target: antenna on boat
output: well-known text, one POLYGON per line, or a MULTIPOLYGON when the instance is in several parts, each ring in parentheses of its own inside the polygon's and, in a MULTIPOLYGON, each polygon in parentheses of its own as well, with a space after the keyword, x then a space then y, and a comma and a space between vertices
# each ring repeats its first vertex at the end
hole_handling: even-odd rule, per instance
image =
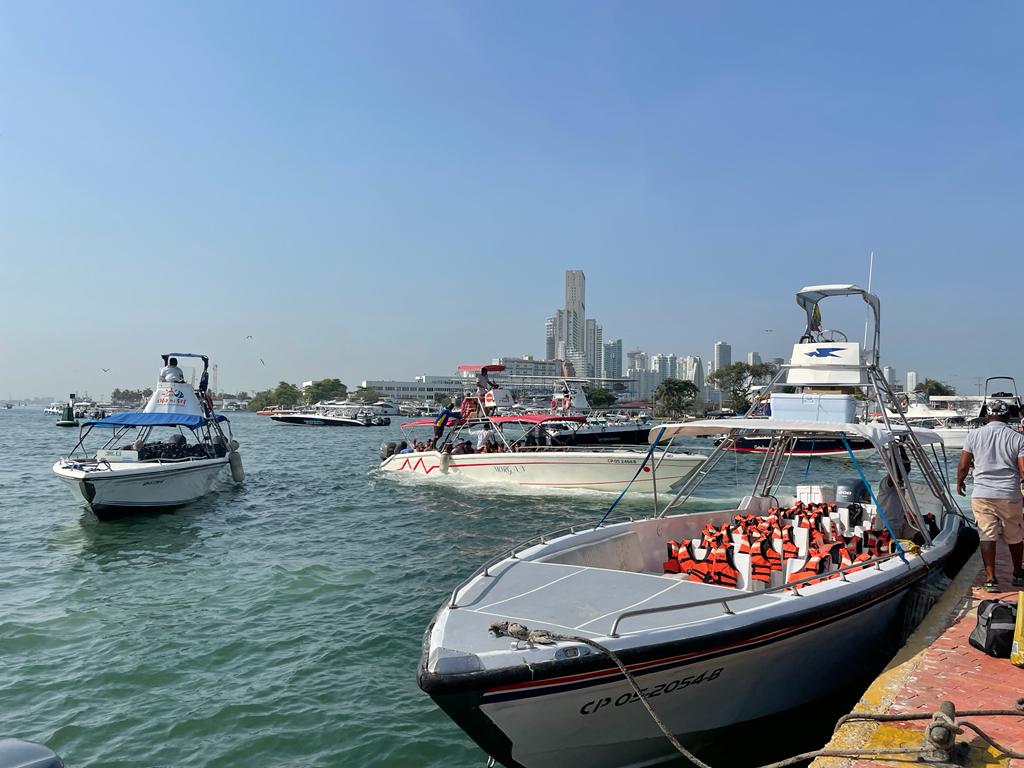
MULTIPOLYGON (((867 292, 871 294, 872 286, 874 255, 873 249, 869 257, 869 271, 867 283, 867 292)), ((862 349, 866 349, 868 341, 868 331, 871 314, 869 307, 866 313, 864 336, 864 343, 862 349)))

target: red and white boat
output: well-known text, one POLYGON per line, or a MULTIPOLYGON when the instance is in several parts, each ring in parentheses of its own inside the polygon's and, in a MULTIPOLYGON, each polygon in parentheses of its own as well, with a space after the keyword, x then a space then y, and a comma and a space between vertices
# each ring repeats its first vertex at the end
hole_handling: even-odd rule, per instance
MULTIPOLYGON (((586 423, 585 417, 550 414, 521 414, 500 416, 482 416, 450 422, 437 446, 410 451, 399 443, 389 442, 381 445, 381 471, 435 480, 448 477, 457 477, 483 483, 513 485, 523 488, 578 489, 619 492, 629 486, 630 492, 650 493, 668 489, 689 477, 705 460, 705 456, 663 448, 596 447, 581 449, 546 445, 544 424, 586 423), (478 434, 486 422, 493 428, 495 448, 486 452, 460 452, 467 442, 475 449, 478 434)), ((401 425, 408 435, 417 427, 432 429, 435 420, 427 417, 401 425)), ((410 437, 406 444, 416 445, 410 437)))

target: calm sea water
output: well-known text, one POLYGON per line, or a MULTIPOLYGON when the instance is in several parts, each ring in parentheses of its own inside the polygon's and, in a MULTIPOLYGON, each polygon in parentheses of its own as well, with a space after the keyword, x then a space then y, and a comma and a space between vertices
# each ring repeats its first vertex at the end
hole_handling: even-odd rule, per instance
MULTIPOLYGON (((232 417, 248 477, 241 487, 226 483, 216 494, 174 512, 99 524, 52 475, 50 465, 71 448, 78 431, 57 428, 39 409, 0 411, 0 687, 0 735, 47 743, 72 766, 132 767, 149 766, 482 766, 483 754, 416 688, 415 675, 423 630, 454 585, 502 547, 565 524, 597 521, 612 497, 590 492, 532 495, 498 492, 457 484, 401 481, 375 473, 378 443, 400 435, 397 427, 366 429, 291 428, 248 413, 232 417)), ((738 498, 744 493, 754 459, 730 461, 719 483, 701 490, 702 498, 738 498)), ((849 468, 818 459, 809 475, 850 476, 849 468)), ((633 514, 645 514, 653 504, 647 498, 625 505, 633 514)), ((795 459, 789 476, 799 481, 807 467, 795 459)), ((707 453, 711 444, 696 440, 691 445, 707 453)))

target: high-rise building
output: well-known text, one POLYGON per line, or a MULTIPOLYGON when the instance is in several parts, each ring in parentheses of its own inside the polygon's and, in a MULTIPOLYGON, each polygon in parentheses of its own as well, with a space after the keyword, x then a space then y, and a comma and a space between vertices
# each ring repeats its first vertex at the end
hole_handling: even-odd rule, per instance
POLYGON ((557 359, 565 359, 567 356, 567 344, 566 340, 567 330, 567 324, 566 313, 564 309, 558 309, 555 313, 555 348, 553 357, 557 359))
POLYGON ((565 276, 566 347, 567 355, 573 352, 582 353, 586 350, 585 327, 586 314, 585 309, 585 276, 583 270, 567 270, 565 276))
POLYGON ((605 378, 621 378, 623 373, 622 366, 623 362, 622 349, 622 340, 621 338, 603 345, 601 376, 605 378))
POLYGON ((761 364, 762 360, 760 354, 757 352, 749 352, 747 356, 747 365, 756 365, 761 364))
POLYGON ((603 330, 600 324, 594 319, 587 319, 585 325, 585 343, 584 347, 588 371, 587 376, 601 376, 603 345, 603 330))
POLYGON ((896 383, 896 372, 894 366, 883 366, 883 376, 886 382, 891 385, 896 383))
POLYGON ((545 324, 545 357, 550 360, 556 358, 556 318, 553 316, 546 319, 545 324))
POLYGON ((727 343, 723 341, 717 341, 714 346, 713 364, 712 371, 716 371, 724 367, 731 365, 732 361, 731 356, 731 346, 727 343))
POLYGON ((676 355, 672 354, 662 354, 660 353, 653 356, 650 361, 650 368, 659 372, 663 378, 678 378, 678 359, 676 355))
POLYGON ((918 377, 916 372, 908 370, 906 376, 906 392, 915 392, 918 382, 918 377))
POLYGON ((635 349, 626 353, 627 370, 648 370, 648 354, 639 349, 635 349))

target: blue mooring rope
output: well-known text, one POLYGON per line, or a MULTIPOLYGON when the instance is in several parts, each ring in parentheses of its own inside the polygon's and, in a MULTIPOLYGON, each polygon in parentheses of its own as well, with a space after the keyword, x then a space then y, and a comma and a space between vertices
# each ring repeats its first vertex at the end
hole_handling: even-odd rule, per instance
POLYGON ((865 476, 860 464, 855 455, 848 441, 845 433, 840 432, 839 435, 851 458, 860 478, 865 485, 872 500, 886 528, 890 534, 895 545, 899 556, 902 562, 909 565, 905 553, 887 519, 881 506, 878 501, 876 496, 865 476))
POLYGON ((643 461, 634 476, 631 480, 620 493, 616 499, 595 526, 594 530, 600 527, 619 503, 633 483, 643 470, 651 458, 665 431, 665 427, 663 425, 659 430, 656 440, 652 441, 651 445, 643 461))

